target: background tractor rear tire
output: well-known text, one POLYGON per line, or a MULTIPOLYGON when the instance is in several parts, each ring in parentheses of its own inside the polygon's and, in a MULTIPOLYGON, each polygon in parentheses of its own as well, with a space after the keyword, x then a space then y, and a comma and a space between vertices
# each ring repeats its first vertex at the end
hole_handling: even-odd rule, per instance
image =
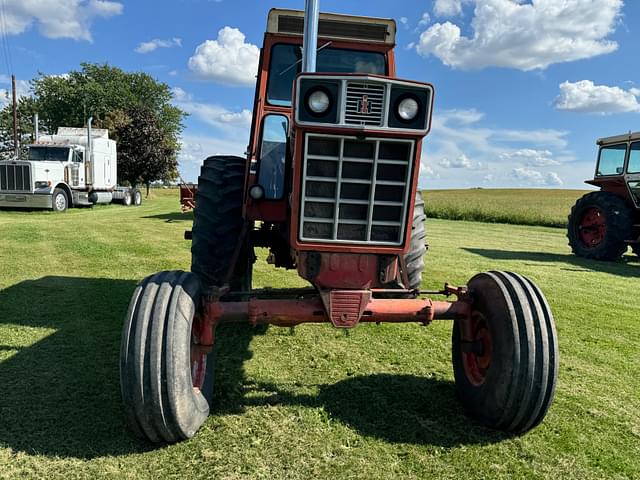
POLYGON ((539 424, 545 416, 553 400, 558 370, 558 347, 554 319, 545 297, 533 282, 517 274, 508 272, 480 273, 472 278, 468 286, 473 299, 470 338, 463 339, 461 321, 455 320, 452 336, 452 361, 457 393, 460 400, 470 415, 490 427, 513 433, 524 433, 539 424))
POLYGON ((620 258, 626 251, 628 246, 625 241, 631 239, 632 221, 631 210, 620 196, 607 192, 598 191, 589 193, 578 200, 572 209, 568 219, 568 240, 574 254, 578 256, 590 259, 611 261, 620 258))
MULTIPOLYGON (((196 194, 196 204, 192 234, 192 260, 191 271, 199 276, 203 286, 221 286, 225 281, 230 264, 241 234, 244 221, 242 216, 244 181, 246 160, 240 157, 230 156, 211 156, 204 161, 198 181, 198 188, 196 194)), ((252 253, 246 240, 241 251, 230 282, 231 290, 249 290, 251 286, 252 253)))
POLYGON ((155 274, 144 279, 135 290, 130 303, 122 334, 120 358, 120 381, 126 419, 134 433, 153 442, 174 442, 191 438, 208 417, 209 403, 202 390, 197 388, 192 381, 192 327, 200 302, 200 284, 196 275, 180 271, 169 271, 155 274))

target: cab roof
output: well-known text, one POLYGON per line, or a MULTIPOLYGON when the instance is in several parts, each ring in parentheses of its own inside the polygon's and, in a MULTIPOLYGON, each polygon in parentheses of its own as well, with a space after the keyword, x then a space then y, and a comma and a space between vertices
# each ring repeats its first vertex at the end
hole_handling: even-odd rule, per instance
MULTIPOLYGON (((318 37, 328 38, 395 45, 396 29, 396 22, 392 19, 387 19, 328 13, 319 13, 318 37)), ((304 12, 299 10, 281 9, 274 9, 269 10, 267 29, 267 33, 285 35, 302 36, 304 25, 304 12)))
POLYGON ((640 132, 633 132, 629 131, 628 133, 620 135, 608 137, 604 137, 597 140, 597 145, 603 145, 619 143, 637 140, 640 140, 640 132))

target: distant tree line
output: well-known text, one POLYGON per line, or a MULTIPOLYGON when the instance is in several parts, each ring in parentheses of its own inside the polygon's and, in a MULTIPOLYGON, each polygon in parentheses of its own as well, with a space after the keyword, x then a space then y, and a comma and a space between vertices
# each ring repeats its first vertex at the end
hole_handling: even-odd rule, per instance
MULTIPOLYGON (((58 127, 84 127, 88 117, 93 117, 93 127, 106 128, 117 143, 118 153, 118 179, 121 184, 149 186, 153 181, 171 181, 177 177, 177 154, 180 148, 179 139, 186 113, 171 104, 173 96, 168 85, 157 81, 144 72, 129 73, 106 64, 96 64, 82 63, 80 71, 73 71, 61 76, 51 76, 42 74, 31 80, 31 94, 20 98, 18 105, 18 121, 20 142, 23 148, 34 139, 33 115, 37 112, 39 116, 41 134, 56 133, 58 127)), ((10 158, 14 153, 12 107, 10 103, 0 111, 0 158, 10 158)))

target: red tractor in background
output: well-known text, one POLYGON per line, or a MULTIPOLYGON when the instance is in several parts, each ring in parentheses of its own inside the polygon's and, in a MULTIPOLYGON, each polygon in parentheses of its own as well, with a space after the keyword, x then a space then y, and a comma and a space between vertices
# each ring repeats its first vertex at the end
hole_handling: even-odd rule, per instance
POLYGON ((396 79, 394 52, 396 26, 393 20, 318 13, 317 0, 307 0, 307 12, 271 9, 261 52, 247 157, 216 156, 205 159, 198 182, 193 228, 191 272, 175 271, 157 273, 144 279, 134 291, 124 326, 121 349, 121 387, 128 423, 139 435, 154 442, 173 442, 192 437, 208 416, 213 390, 213 348, 217 326, 223 323, 269 324, 289 327, 307 323, 331 323, 338 328, 352 328, 363 322, 417 322, 425 325, 435 320, 453 319, 452 356, 455 385, 461 401, 472 416, 490 426, 514 433, 526 432, 542 421, 553 399, 558 367, 558 347, 553 317, 544 295, 531 280, 510 272, 481 273, 470 279, 468 286, 429 292, 421 290, 426 244, 424 205, 417 187, 422 141, 430 129, 434 91, 430 84, 396 79), (255 247, 269 248, 268 263, 295 271, 312 286, 301 290, 253 290, 251 281, 255 247), (456 295, 456 301, 435 301, 427 295, 456 295))
POLYGON ((599 187, 600 191, 589 193, 579 199, 572 209, 569 217, 568 238, 573 252, 580 257, 599 260, 615 260, 620 258, 630 246, 635 253, 640 255, 640 132, 598 139, 599 150, 595 178, 585 183, 599 187))

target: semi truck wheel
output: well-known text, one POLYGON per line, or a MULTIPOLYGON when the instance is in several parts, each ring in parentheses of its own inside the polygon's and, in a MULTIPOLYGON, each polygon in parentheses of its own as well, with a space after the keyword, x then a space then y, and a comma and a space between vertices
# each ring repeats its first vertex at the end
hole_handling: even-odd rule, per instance
POLYGON ((583 258, 612 261, 620 258, 627 250, 626 240, 631 238, 632 222, 631 211, 622 198, 614 194, 607 192, 598 191, 589 193, 578 200, 572 209, 568 221, 568 240, 574 254, 583 258))
POLYGON ((123 197, 123 201, 122 201, 124 206, 131 206, 133 201, 132 197, 132 193, 130 190, 126 190, 128 191, 125 191, 123 197))
POLYGON ((142 203, 142 194, 140 190, 138 189, 132 189, 131 193, 132 199, 132 204, 135 206, 140 206, 142 203))
MULTIPOLYGON (((211 156, 204 161, 198 181, 198 188, 196 194, 196 204, 192 234, 192 260, 191 271, 199 276, 203 286, 220 286, 225 282, 230 265, 240 237, 244 221, 242 215, 244 179, 246 160, 240 157, 230 156, 211 156)), ((251 287, 252 253, 247 244, 242 248, 230 282, 231 289, 237 291, 248 291, 251 287)))
POLYGON ((120 378, 121 390, 127 422, 134 433, 153 442, 174 442, 191 438, 207 418, 213 389, 205 387, 212 382, 213 356, 208 354, 199 344, 200 318, 198 314, 202 289, 196 274, 179 271, 166 271, 147 277, 138 285, 132 297, 123 329, 120 356, 120 378))
POLYGON ((462 321, 455 320, 452 336, 452 359, 456 390, 460 400, 469 414, 490 427, 513 433, 524 433, 539 424, 546 414, 553 399, 558 369, 558 350, 554 319, 545 297, 533 282, 515 273, 503 272, 480 273, 472 278, 468 286, 473 299, 472 314, 469 324, 462 325, 462 321))
POLYGON ((53 190, 52 201, 52 210, 59 213, 64 212, 68 209, 69 205, 69 200, 67 195, 65 191, 61 189, 57 188, 53 190))

